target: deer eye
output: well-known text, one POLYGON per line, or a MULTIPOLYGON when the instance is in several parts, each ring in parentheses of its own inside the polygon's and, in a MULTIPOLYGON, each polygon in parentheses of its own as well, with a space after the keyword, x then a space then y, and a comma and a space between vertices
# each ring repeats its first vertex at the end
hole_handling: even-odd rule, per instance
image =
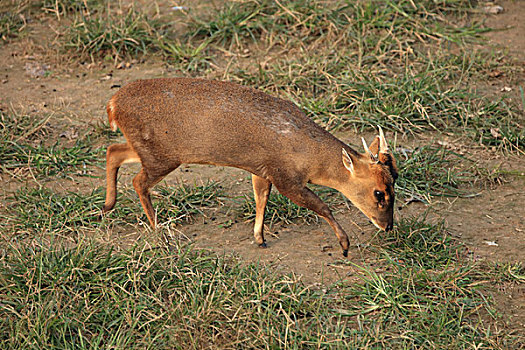
POLYGON ((383 202, 385 199, 385 193, 381 191, 375 190, 374 192, 374 196, 375 196, 378 202, 383 202))

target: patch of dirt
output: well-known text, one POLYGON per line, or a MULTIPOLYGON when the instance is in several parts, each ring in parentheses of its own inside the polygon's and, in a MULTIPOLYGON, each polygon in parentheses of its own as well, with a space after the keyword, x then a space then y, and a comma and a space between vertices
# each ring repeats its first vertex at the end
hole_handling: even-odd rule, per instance
POLYGON ((517 180, 500 186, 495 190, 486 190, 477 198, 455 200, 440 212, 446 219, 447 225, 452 234, 458 237, 466 244, 477 259, 487 258, 493 261, 524 261, 525 255, 525 210, 525 194, 522 189, 525 185, 525 179, 517 180))
POLYGON ((496 1, 495 4, 503 8, 503 12, 499 14, 486 14, 484 21, 487 27, 493 28, 494 30, 485 34, 488 39, 490 44, 502 47, 508 50, 510 55, 525 63, 525 21, 524 17, 525 11, 525 3, 521 0, 508 0, 506 1, 496 1))

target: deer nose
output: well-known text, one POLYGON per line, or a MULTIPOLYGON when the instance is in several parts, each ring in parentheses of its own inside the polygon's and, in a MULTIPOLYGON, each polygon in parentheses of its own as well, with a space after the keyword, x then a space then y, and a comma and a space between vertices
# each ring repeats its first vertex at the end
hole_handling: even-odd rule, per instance
POLYGON ((389 223, 385 228, 385 232, 391 231, 393 228, 393 223, 389 223))

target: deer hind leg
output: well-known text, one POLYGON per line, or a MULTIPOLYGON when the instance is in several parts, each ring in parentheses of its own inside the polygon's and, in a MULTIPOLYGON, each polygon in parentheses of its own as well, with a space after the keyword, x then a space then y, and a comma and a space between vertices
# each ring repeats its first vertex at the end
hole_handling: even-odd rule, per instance
POLYGON ((270 194, 272 185, 270 181, 256 175, 252 175, 252 181, 253 187, 256 206, 256 215, 254 229, 254 234, 255 240, 259 245, 261 247, 265 248, 266 244, 263 233, 264 227, 264 217, 266 205, 270 194))
POLYGON ((283 191, 279 190, 282 194, 286 196, 296 204, 298 205, 314 211, 325 220, 327 221, 334 231, 343 250, 343 254, 345 257, 348 255, 349 241, 347 234, 335 219, 332 214, 329 208, 317 195, 304 186, 302 189, 284 190, 283 191))
POLYGON ((118 171, 121 165, 125 163, 140 162, 140 159, 137 153, 132 149, 130 145, 126 143, 127 144, 116 144, 109 146, 107 150, 106 177, 107 184, 105 204, 103 208, 104 213, 112 209, 116 202, 116 191, 118 171))
POLYGON ((155 166, 154 170, 143 167, 133 180, 133 185, 138 195, 143 208, 152 228, 155 229, 156 225, 156 219, 154 209, 152 205, 149 190, 171 172, 177 168, 179 164, 175 165, 175 166, 159 168, 155 166))

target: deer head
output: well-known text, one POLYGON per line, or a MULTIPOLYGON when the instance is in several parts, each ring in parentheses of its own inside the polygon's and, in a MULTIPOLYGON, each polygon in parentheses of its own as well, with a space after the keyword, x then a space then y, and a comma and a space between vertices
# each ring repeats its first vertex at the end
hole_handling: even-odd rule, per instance
POLYGON ((382 129, 379 126, 379 135, 375 137, 369 148, 363 138, 364 153, 350 152, 343 148, 342 161, 347 171, 348 178, 340 191, 362 212, 373 222, 376 227, 388 231, 393 228, 393 212, 395 196, 394 191, 394 184, 398 174, 394 158, 390 152, 382 129))

